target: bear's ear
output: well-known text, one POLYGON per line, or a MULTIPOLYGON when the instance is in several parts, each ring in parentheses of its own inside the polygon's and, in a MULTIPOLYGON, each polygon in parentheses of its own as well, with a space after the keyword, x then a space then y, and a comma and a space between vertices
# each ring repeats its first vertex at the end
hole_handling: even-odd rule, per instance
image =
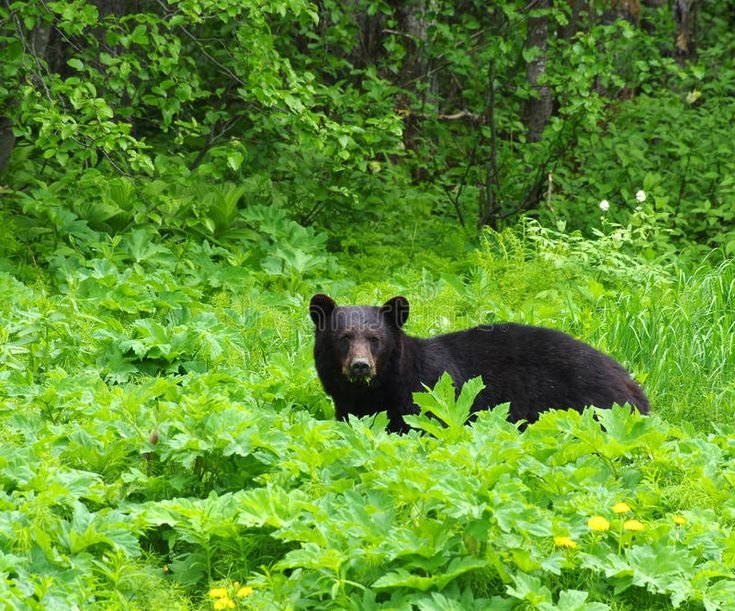
POLYGON ((309 308, 310 317, 315 325, 319 330, 325 329, 327 321, 331 315, 336 306, 335 301, 325 294, 317 294, 312 297, 309 308))
POLYGON ((407 298, 400 296, 398 296, 391 299, 380 308, 380 312, 390 320, 396 327, 401 328, 408 318, 409 312, 409 304, 407 298))

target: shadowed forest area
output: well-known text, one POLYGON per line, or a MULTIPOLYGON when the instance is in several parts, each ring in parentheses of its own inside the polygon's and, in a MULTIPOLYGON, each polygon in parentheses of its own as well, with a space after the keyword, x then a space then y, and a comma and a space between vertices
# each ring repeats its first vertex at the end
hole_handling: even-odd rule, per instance
POLYGON ((0 3, 0 507, 0 607, 11 609, 537 609, 542 611, 735 608, 735 313, 735 9, 728 0, 321 1, 285 0, 5 0, 0 3), (423 411, 406 435, 388 434, 385 415, 339 422, 314 370, 309 299, 325 292, 340 302, 379 305, 400 294, 412 303, 406 333, 421 337, 503 321, 557 328, 615 357, 641 383, 652 403, 647 417, 627 410, 550 411, 524 429, 507 421, 508 405, 481 413, 472 426, 463 426, 481 380, 470 381, 456 394, 447 378, 415 399, 423 411), (425 414, 441 414, 444 428, 425 414))

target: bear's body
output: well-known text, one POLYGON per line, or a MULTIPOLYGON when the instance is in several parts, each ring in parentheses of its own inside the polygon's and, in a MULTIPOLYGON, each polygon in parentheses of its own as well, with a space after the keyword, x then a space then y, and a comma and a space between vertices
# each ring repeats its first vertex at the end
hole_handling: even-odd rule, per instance
POLYGON ((510 421, 526 420, 533 423, 542 411, 553 408, 572 408, 580 411, 589 405, 607 409, 614 404, 630 404, 643 413, 648 413, 648 401, 644 392, 619 363, 588 345, 561 332, 545 328, 506 323, 478 327, 425 339, 409 337, 401 329, 408 316, 408 302, 402 297, 393 298, 382 307, 358 306, 338 307, 327 295, 315 295, 311 300, 310 313, 316 327, 314 355, 318 374, 325 390, 334 400, 337 419, 345 419, 347 415, 366 416, 386 410, 392 431, 403 431, 407 429, 402 416, 419 412, 412 399, 412 393, 423 390, 423 384, 433 387, 443 372, 448 372, 458 390, 470 378, 481 376, 486 387, 474 401, 473 412, 510 402, 510 421))

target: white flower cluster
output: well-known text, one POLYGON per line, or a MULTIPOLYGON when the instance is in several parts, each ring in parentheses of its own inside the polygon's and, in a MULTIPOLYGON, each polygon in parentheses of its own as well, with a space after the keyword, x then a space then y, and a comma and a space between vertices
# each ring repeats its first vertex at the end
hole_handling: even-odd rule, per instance
MULTIPOLYGON (((637 202, 641 203, 645 202, 647 197, 644 190, 638 190, 635 195, 637 202)), ((599 207, 603 212, 607 213, 611 205, 607 199, 604 199, 599 202, 599 207)))

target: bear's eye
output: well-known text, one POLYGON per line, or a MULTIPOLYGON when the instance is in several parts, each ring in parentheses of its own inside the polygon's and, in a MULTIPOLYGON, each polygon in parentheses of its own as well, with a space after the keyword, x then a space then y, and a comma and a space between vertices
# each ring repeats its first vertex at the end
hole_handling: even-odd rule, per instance
POLYGON ((377 337, 370 337, 369 339, 371 347, 374 349, 378 348, 380 344, 380 339, 377 337))
POLYGON ((339 338, 339 344, 341 348, 347 348, 352 338, 352 337, 348 335, 344 335, 339 338))

